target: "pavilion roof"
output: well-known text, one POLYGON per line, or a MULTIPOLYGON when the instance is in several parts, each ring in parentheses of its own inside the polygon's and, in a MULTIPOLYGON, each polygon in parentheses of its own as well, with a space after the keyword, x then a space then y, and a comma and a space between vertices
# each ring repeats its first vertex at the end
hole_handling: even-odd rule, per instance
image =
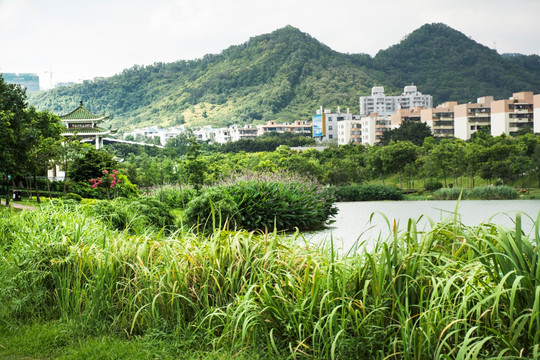
POLYGON ((111 132, 111 130, 102 128, 100 127, 95 127, 91 128, 74 128, 66 129, 63 133, 69 134, 73 134, 75 133, 83 135, 84 134, 96 134, 100 133, 107 134, 111 132))
POLYGON ((76 108, 76 109, 69 113, 65 115, 60 116, 60 120, 64 121, 65 120, 105 120, 109 119, 109 117, 104 115, 98 115, 94 114, 87 109, 83 106, 83 102, 81 100, 79 107, 76 108))

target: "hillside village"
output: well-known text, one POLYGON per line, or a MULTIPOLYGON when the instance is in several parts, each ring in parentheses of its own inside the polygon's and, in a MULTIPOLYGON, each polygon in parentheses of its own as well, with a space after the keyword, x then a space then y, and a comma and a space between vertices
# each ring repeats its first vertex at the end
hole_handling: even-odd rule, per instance
MULTIPOLYGON (((531 91, 516 92, 508 99, 495 100, 493 96, 479 97, 475 103, 471 102, 460 104, 456 101, 447 101, 433 108, 433 96, 420 93, 415 85, 404 86, 403 94, 396 96, 386 96, 383 87, 372 87, 371 96, 360 96, 359 101, 359 114, 353 114, 349 108, 342 112, 339 105, 335 110, 320 107, 312 117, 312 121, 298 120, 293 123, 278 123, 273 120, 264 124, 232 125, 228 127, 214 128, 210 125, 194 128, 193 133, 199 141, 207 141, 222 144, 243 139, 252 139, 270 132, 282 133, 287 132, 312 136, 320 142, 333 142, 340 145, 351 144, 375 145, 379 142, 384 132, 397 128, 404 122, 421 122, 427 124, 435 137, 455 137, 466 141, 476 132, 482 129, 488 129, 493 137, 503 134, 512 136, 521 130, 529 128, 534 132, 540 132, 540 94, 535 94, 531 91)), ((188 128, 184 125, 167 129, 156 127, 141 128, 124 134, 124 138, 134 140, 154 139, 155 143, 165 145, 168 140, 186 132, 188 128)))

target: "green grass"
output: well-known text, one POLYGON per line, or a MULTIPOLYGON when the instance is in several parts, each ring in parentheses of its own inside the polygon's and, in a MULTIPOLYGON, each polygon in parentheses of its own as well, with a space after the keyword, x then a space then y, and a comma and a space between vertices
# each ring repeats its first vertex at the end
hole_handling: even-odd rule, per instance
POLYGON ((467 228, 454 217, 440 223, 433 223, 430 231, 420 232, 412 219, 401 232, 391 223, 392 235, 367 253, 359 247, 339 256, 331 242, 321 245, 305 243, 299 233, 293 236, 243 231, 234 232, 217 229, 206 237, 184 229, 171 234, 152 231, 141 234, 113 229, 79 205, 58 203, 33 212, 0 212, 0 346, 0 356, 7 358, 189 358, 214 358, 417 359, 509 359, 538 357, 540 341, 540 251, 535 244, 539 243, 540 215, 536 220, 536 234, 531 238, 522 235, 520 215, 511 230, 491 224, 467 228))

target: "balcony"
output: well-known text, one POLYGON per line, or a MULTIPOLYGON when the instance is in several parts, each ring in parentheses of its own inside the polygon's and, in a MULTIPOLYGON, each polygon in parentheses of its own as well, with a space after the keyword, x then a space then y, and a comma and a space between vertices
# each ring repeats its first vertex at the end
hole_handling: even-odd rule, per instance
POLYGON ((469 117, 468 119, 469 123, 489 123, 491 119, 490 117, 469 117))

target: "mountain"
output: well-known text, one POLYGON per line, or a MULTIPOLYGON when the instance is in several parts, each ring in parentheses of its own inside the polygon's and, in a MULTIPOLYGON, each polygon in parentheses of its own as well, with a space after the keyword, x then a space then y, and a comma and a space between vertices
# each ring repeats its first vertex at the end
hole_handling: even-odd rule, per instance
POLYGON ((386 81, 395 85, 414 82, 422 93, 433 95, 435 104, 450 100, 461 102, 473 101, 478 97, 492 95, 497 99, 509 97, 513 92, 524 91, 540 91, 540 67, 530 67, 516 58, 509 58, 501 56, 495 51, 474 41, 463 34, 443 24, 429 24, 421 27, 406 37, 398 44, 378 53, 373 60, 373 68, 386 76, 386 81))
POLYGON ((254 37, 243 44, 230 47, 219 54, 206 55, 202 59, 133 67, 109 78, 99 78, 77 85, 31 94, 28 101, 39 109, 48 109, 58 114, 64 114, 75 108, 81 99, 94 113, 106 113, 111 116, 111 125, 125 131, 131 128, 154 125, 171 126, 185 123, 191 125, 224 125, 271 121, 308 120, 319 106, 349 108, 354 112, 358 111, 358 96, 370 94, 371 86, 384 85, 387 94, 400 93, 404 86, 413 83, 425 94, 433 95, 435 104, 448 100, 467 102, 485 95, 493 95, 497 98, 509 97, 513 92, 527 90, 540 92, 540 67, 536 61, 538 56, 527 57, 523 56, 503 57, 492 50, 473 41, 463 34, 443 24, 427 24, 406 36, 400 43, 380 52, 374 57, 364 54, 343 54, 335 51, 294 27, 288 26, 271 33, 254 37))

